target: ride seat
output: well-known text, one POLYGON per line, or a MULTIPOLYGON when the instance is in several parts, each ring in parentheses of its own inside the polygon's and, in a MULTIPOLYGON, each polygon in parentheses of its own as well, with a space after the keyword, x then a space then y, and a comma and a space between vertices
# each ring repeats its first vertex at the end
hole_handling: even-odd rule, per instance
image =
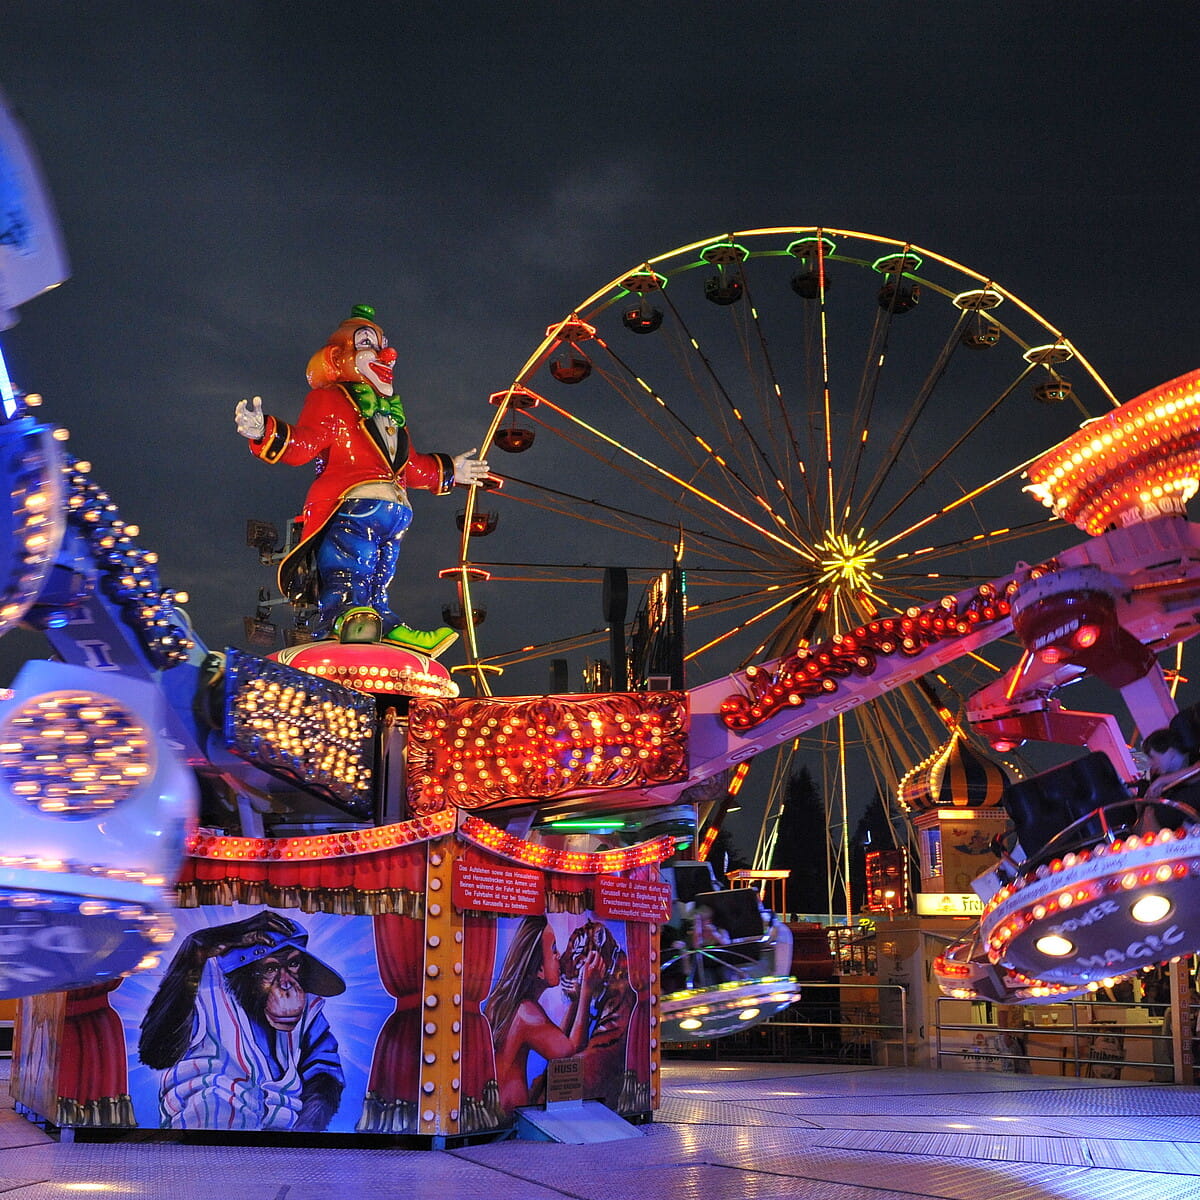
POLYGON ((753 888, 736 888, 697 894, 692 898, 696 907, 707 906, 713 913, 713 923, 726 931, 731 939, 728 945, 712 948, 709 952, 713 958, 739 970, 759 961, 762 950, 768 944, 757 891, 753 888))
MULTIPOLYGON (((1038 775, 1008 785, 1004 791, 1002 803, 1014 822, 1019 842, 1029 861, 1062 830, 1105 806, 1121 804, 1131 799, 1110 758, 1102 752, 1093 752, 1077 760, 1038 775)), ((1105 833, 1098 818, 1081 826, 1079 840, 1083 844, 1100 840, 1105 833)), ((1135 819, 1134 807, 1130 803, 1128 815, 1119 809, 1109 817, 1109 826, 1135 819)))

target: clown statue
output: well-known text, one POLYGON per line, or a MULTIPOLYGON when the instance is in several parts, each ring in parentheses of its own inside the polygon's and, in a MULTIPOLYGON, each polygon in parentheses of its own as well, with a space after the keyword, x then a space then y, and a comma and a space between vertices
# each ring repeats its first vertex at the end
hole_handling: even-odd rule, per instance
POLYGON ((458 637, 449 627, 426 631, 412 629, 391 611, 388 594, 402 539, 413 517, 407 493, 413 487, 447 495, 455 484, 476 485, 488 474, 487 463, 473 457, 474 450, 455 456, 419 453, 411 448, 403 405, 393 388, 393 365, 397 357, 376 321, 373 307, 358 305, 309 362, 306 376, 311 386, 298 421, 292 425, 262 412, 260 397, 238 403, 235 414, 237 431, 249 440, 251 452, 268 463, 302 464, 318 459, 318 474, 305 499, 301 540, 279 565, 280 593, 294 600, 303 597, 315 571, 319 619, 316 636, 351 641, 384 640, 435 658, 458 637))

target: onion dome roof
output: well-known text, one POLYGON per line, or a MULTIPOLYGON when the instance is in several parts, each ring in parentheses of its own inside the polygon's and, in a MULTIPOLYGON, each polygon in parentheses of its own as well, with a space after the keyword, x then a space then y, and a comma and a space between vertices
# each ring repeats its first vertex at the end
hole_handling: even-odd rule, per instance
POLYGON ((959 730, 955 730, 949 739, 901 780, 898 791, 899 804, 907 811, 921 811, 942 808, 992 808, 1000 805, 1005 787, 1011 778, 1007 769, 971 745, 959 730))

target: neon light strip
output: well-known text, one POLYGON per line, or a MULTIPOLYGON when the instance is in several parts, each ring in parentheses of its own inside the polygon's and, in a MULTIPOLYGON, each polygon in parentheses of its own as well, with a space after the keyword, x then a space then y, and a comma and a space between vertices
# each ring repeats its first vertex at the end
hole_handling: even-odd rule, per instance
POLYGON ((335 834, 276 839, 232 837, 199 833, 192 835, 187 844, 187 854, 196 858, 231 861, 273 861, 330 859, 379 852, 433 839, 454 832, 455 810, 448 809, 433 815, 391 825, 364 830, 354 830, 335 834))
POLYGON ((624 849, 590 853, 558 850, 544 845, 528 842, 504 831, 477 816, 463 815, 459 823, 458 833, 461 838, 495 855, 526 866, 572 874, 618 873, 639 866, 662 862, 676 852, 675 839, 668 835, 624 849))

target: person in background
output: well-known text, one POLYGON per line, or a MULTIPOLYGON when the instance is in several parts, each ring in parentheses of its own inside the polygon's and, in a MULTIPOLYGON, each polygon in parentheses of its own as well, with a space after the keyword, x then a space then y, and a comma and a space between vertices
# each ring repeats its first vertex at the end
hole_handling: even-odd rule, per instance
POLYGON ((714 949, 729 946, 731 939, 729 933, 723 928, 715 923, 713 910, 705 905, 697 905, 693 911, 691 929, 691 943, 693 954, 693 986, 709 986, 730 979, 730 970, 718 954, 714 954, 714 949))
POLYGON ((792 971, 793 947, 794 939, 791 929, 779 915, 768 909, 763 908, 764 925, 767 930, 767 939, 772 953, 772 974, 779 977, 791 976, 792 971))
POLYGON ((1142 748, 1149 764, 1149 784, 1145 792, 1145 799, 1168 799, 1200 811, 1200 764, 1196 763, 1190 749, 1175 731, 1167 727, 1151 732, 1143 739, 1142 748))

